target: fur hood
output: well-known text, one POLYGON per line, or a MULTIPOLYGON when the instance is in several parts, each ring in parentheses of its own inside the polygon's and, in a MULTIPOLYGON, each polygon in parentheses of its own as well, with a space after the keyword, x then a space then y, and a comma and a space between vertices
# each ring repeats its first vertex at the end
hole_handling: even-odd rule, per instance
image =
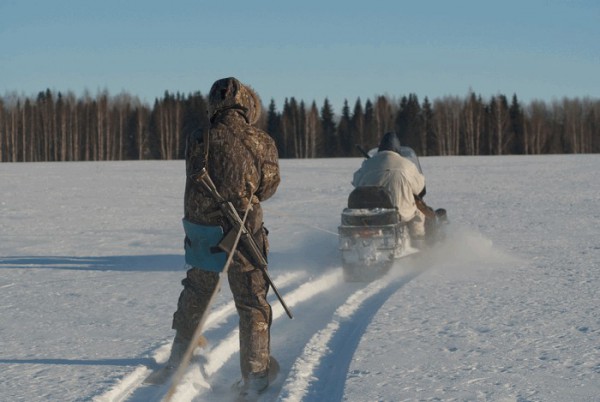
POLYGON ((254 90, 248 86, 243 84, 233 76, 216 81, 211 88, 208 97, 208 109, 209 117, 212 121, 217 114, 225 110, 232 109, 240 110, 249 124, 253 124, 257 122, 261 113, 261 103, 260 99, 254 90))

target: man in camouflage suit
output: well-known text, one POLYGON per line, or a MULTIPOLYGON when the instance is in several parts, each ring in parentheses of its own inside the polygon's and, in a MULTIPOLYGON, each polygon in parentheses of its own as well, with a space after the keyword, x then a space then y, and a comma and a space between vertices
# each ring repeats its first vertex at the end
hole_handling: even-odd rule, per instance
MULTIPOLYGON (((207 169, 218 191, 225 200, 230 201, 242 217, 250 203, 246 226, 267 257, 268 249, 267 231, 263 225, 263 215, 260 203, 274 195, 280 181, 277 150, 273 139, 265 132, 253 126, 261 114, 261 102, 254 91, 234 78, 226 78, 214 82, 208 97, 208 110, 210 121, 207 169)), ((242 376, 245 386, 260 391, 268 386, 268 375, 270 363, 270 328, 272 320, 271 307, 267 301, 268 284, 262 271, 254 265, 241 244, 235 252, 227 274, 239 316, 240 359, 242 376)), ((176 331, 170 362, 176 365, 186 350, 197 326, 209 306, 211 297, 219 282, 219 273, 205 270, 200 266, 195 266, 187 271, 187 276, 182 282, 184 288, 180 295, 172 326, 176 331)), ((186 169, 187 177, 184 200, 185 219, 196 224, 213 226, 220 225, 226 234, 231 228, 219 211, 217 203, 193 178, 203 163, 205 152, 203 132, 196 131, 187 138, 186 157, 186 169)))

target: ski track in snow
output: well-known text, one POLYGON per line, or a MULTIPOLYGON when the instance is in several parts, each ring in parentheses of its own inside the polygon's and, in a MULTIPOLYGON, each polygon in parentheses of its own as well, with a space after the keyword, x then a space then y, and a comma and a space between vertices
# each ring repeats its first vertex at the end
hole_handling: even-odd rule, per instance
POLYGON ((346 301, 337 308, 332 319, 327 326, 312 336, 302 353, 297 359, 285 383, 279 399, 283 401, 321 401, 322 390, 326 387, 330 396, 335 400, 342 400, 346 375, 354 351, 373 316, 388 298, 406 283, 418 275, 420 271, 416 270, 407 272, 391 280, 386 276, 351 294, 346 301))
MULTIPOLYGON (((293 312, 293 307, 331 292, 333 287, 340 288, 335 297, 328 300, 328 313, 312 325, 304 325, 305 329, 301 335, 305 340, 305 347, 295 357, 291 369, 282 364, 280 375, 265 394, 261 396, 261 400, 304 401, 318 401, 320 392, 325 386, 338 400, 342 398, 346 375, 353 353, 371 319, 387 299, 406 283, 423 271, 419 269, 401 269, 396 265, 397 272, 393 272, 367 285, 343 282, 341 268, 332 269, 318 277, 306 282, 306 273, 297 272, 276 278, 275 283, 281 288, 292 288, 282 295, 293 312)), ((233 358, 239 351, 237 321, 237 313, 232 301, 211 313, 207 320, 205 332, 208 337, 220 327, 227 326, 226 332, 219 335, 220 341, 204 350, 197 351, 191 363, 171 399, 179 402, 196 401, 216 401, 226 399, 232 372, 237 370, 238 360, 233 358), (225 365, 232 366, 223 372, 225 365)), ((143 381, 153 368, 145 366, 139 366, 107 392, 95 398, 95 402, 116 402, 123 401, 138 402, 162 399, 169 389, 169 383, 162 386, 144 385, 143 381)), ((168 357, 171 346, 169 342, 157 348, 152 355, 158 368, 168 357)), ((288 319, 284 310, 277 300, 271 300, 274 322, 288 319)), ((273 354, 280 360, 276 349, 273 354)), ((285 357, 285 361, 289 361, 291 357, 285 357)))
MULTIPOLYGON (((168 389, 164 387, 144 386, 143 382, 153 369, 159 368, 167 360, 170 353, 171 343, 169 340, 156 349, 151 355, 156 363, 153 367, 139 366, 131 373, 117 383, 112 389, 100 396, 95 397, 94 401, 101 402, 133 400, 145 401, 152 396, 160 399, 168 389), (138 392, 139 396, 135 394, 137 388, 141 387, 145 388, 138 392), (160 390, 151 395, 158 387, 160 390)), ((231 355, 232 339, 237 340, 237 330, 234 329, 225 341, 221 341, 208 352, 202 351, 205 359, 213 358, 212 364, 206 366, 205 373, 213 374, 231 355)), ((237 316, 234 303, 230 301, 219 309, 211 312, 205 324, 205 334, 224 324, 233 315, 237 316)), ((296 282, 304 277, 303 273, 297 272, 282 275, 277 278, 279 285, 283 287, 296 282)), ((182 389, 187 382, 182 381, 182 389)), ((190 376, 186 375, 184 379, 190 376)), ((193 363, 189 366, 193 367, 193 363)))

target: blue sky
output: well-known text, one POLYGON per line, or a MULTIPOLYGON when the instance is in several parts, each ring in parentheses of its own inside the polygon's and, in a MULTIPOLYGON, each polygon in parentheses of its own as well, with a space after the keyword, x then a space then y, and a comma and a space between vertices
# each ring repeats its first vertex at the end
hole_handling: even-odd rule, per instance
POLYGON ((486 98, 499 93, 510 96, 514 93, 525 102, 535 99, 550 101, 564 97, 600 97, 600 2, 593 0, 520 0, 486 1, 482 0, 362 1, 273 1, 177 1, 0 0, 0 95, 13 92, 30 97, 47 88, 82 95, 85 89, 93 93, 106 89, 113 95, 125 91, 149 103, 166 91, 188 93, 199 91, 206 94, 215 79, 234 76, 255 88, 266 104, 273 98, 280 111, 286 96, 321 105, 326 96, 338 111, 346 98, 352 106, 359 96, 363 102, 382 94, 396 99, 413 92, 422 100, 426 96, 432 99, 449 95, 464 96, 470 90, 486 98))

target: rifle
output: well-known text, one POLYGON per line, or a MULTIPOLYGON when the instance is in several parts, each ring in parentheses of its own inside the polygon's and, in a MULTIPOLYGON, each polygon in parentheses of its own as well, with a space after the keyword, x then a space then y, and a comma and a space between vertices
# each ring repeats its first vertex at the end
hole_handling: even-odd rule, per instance
POLYGON ((365 149, 359 144, 355 144, 355 146, 359 151, 366 159, 370 159, 371 157, 365 149))
POLYGON ((232 255, 236 247, 231 247, 233 238, 239 233, 239 240, 254 261, 262 271, 268 283, 272 288, 277 297, 289 318, 293 318, 292 314, 269 275, 267 269, 267 262, 264 255, 253 236, 247 229, 244 222, 231 202, 225 200, 220 194, 208 173, 207 169, 203 167, 200 172, 192 176, 192 180, 202 185, 205 190, 213 197, 218 204, 222 214, 232 227, 230 231, 219 244, 218 247, 232 255))

